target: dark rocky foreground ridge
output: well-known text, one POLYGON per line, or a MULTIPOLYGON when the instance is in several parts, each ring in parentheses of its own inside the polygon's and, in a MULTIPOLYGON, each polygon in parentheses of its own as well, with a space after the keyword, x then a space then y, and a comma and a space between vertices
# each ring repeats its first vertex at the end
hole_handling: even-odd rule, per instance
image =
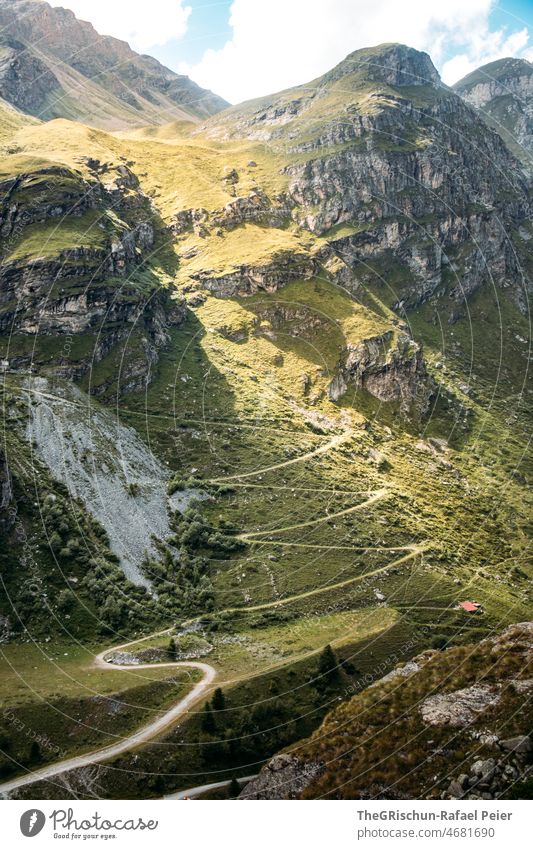
POLYGON ((533 622, 512 625, 502 633, 472 645, 440 651, 427 651, 394 669, 387 676, 329 713, 312 737, 287 752, 275 756, 241 793, 240 799, 363 798, 368 799, 405 799, 410 798, 488 800, 531 792, 533 769, 530 705, 533 688, 533 622))

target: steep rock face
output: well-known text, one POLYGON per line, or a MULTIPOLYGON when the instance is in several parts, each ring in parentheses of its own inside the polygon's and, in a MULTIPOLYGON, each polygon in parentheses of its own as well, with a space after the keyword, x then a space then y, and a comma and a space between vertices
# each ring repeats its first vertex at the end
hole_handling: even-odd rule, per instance
POLYGON ((176 74, 151 57, 138 55, 124 42, 111 37, 98 35, 90 23, 78 20, 70 10, 54 7, 40 0, 0 0, 0 24, 4 38, 11 39, 11 55, 0 61, 0 94, 8 101, 39 117, 89 117, 88 123, 106 127, 168 122, 173 119, 207 117, 228 105, 223 99, 199 87, 187 77, 176 74), (86 93, 86 103, 75 104, 84 81, 90 83, 86 93), (39 64, 40 74, 28 78, 28 70, 39 64), (33 92, 26 91, 28 81, 32 82, 33 92), (95 107, 91 117, 90 103, 92 99, 95 107), (59 91, 61 96, 53 97, 59 91))
POLYGON ((247 196, 237 196, 226 204, 222 209, 215 209, 210 212, 203 208, 193 208, 180 211, 174 215, 173 220, 170 226, 173 233, 179 236, 190 230, 199 236, 206 237, 218 229, 230 230, 247 223, 253 223, 269 227, 282 227, 289 222, 293 205, 286 196, 280 195, 271 200, 261 188, 256 187, 247 196))
MULTIPOLYGON (((0 272, 0 330, 11 336, 13 343, 25 336, 53 339, 60 349, 53 366, 61 373, 78 376, 103 357, 135 328, 143 332, 140 355, 128 358, 123 376, 126 386, 146 384, 159 347, 168 341, 168 328, 184 321, 184 309, 178 300, 172 300, 151 267, 144 267, 142 281, 137 274, 154 242, 160 225, 148 199, 140 190, 137 179, 126 166, 96 168, 90 181, 71 169, 53 166, 21 173, 3 183, 6 201, 0 213, 2 265, 0 272), (70 353, 77 336, 93 333, 94 342, 87 356, 71 368, 70 353)), ((22 356, 11 343, 10 365, 18 368, 30 363, 34 352, 30 349, 22 356)))
POLYGON ((408 412, 415 404, 421 413, 426 412, 433 389, 433 385, 426 371, 421 348, 405 331, 395 334, 391 330, 385 334, 367 339, 355 345, 348 345, 339 372, 332 381, 328 390, 330 398, 335 402, 344 395, 350 384, 367 391, 373 396, 383 402, 398 402, 402 412, 408 412))
POLYGON ((191 275, 202 287, 210 291, 217 297, 229 297, 250 295, 259 291, 274 292, 290 281, 300 279, 309 280, 318 273, 319 267, 317 259, 304 253, 300 254, 287 251, 280 251, 273 254, 271 260, 265 265, 243 265, 226 274, 212 274, 208 269, 191 275))
POLYGON ((508 146, 522 162, 528 171, 533 171, 533 64, 524 59, 506 58, 481 67, 455 84, 453 88, 467 103, 478 109, 488 124, 500 134, 508 146))
POLYGON ((0 448, 0 530, 6 530, 12 524, 13 518, 8 511, 13 499, 13 494, 11 473, 9 467, 4 451, 0 448))
MULTIPOLYGON (((418 113, 419 140, 391 153, 380 149, 379 135, 408 137, 410 130, 405 110, 383 114, 374 124, 365 143, 366 150, 345 150, 317 157, 303 164, 289 167, 289 194, 295 205, 294 214, 300 225, 326 237, 336 225, 356 223, 355 234, 337 240, 333 232, 331 239, 332 247, 352 269, 359 270, 367 259, 391 259, 399 263, 411 277, 404 294, 404 300, 417 304, 444 283, 459 301, 492 277, 518 279, 517 263, 507 231, 527 218, 528 204, 526 190, 516 170, 507 162, 508 155, 496 134, 485 133, 481 156, 476 142, 457 139, 456 125, 477 130, 472 112, 446 96, 438 104, 418 113), (438 144, 430 141, 439 123, 438 144), (509 203, 509 193, 517 199, 509 203), (457 253, 461 254, 459 263, 455 263, 457 253)), ((344 138, 348 132, 344 127, 341 132, 344 138)))
POLYGON ((287 754, 280 754, 272 759, 256 778, 252 779, 241 793, 238 799, 296 799, 312 780, 321 774, 325 766, 319 762, 306 762, 303 766, 297 757, 287 754))
POLYGON ((60 83, 44 62, 24 49, 24 45, 20 42, 7 37, 0 37, 0 97, 22 111, 38 116, 50 96, 60 91, 60 83))

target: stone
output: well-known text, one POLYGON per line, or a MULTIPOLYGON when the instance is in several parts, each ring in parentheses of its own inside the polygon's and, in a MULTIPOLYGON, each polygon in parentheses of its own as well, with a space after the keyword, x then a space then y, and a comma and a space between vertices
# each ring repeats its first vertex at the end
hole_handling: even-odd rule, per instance
POLYGON ((490 758, 490 759, 476 761, 471 767, 471 774, 481 777, 484 779, 490 778, 494 773, 496 763, 494 759, 490 758))
POLYGON ((464 727, 470 724, 487 708, 496 704, 500 698, 499 688, 495 686, 486 684, 476 684, 471 687, 449 693, 432 696, 424 700, 419 708, 423 721, 431 725, 448 725, 454 727, 464 727))
POLYGON ((526 754, 533 751, 533 743, 530 737, 525 735, 515 737, 500 741, 500 746, 504 751, 513 752, 520 754, 526 754))
POLYGON ((263 768, 257 777, 251 780, 240 794, 239 799, 294 799, 299 797, 309 784, 323 772, 325 765, 319 762, 300 761, 295 755, 286 753, 274 756, 263 768))
POLYGON ((461 798, 464 794, 464 789, 458 781, 455 780, 450 783, 448 790, 448 795, 449 795, 455 798, 461 798))

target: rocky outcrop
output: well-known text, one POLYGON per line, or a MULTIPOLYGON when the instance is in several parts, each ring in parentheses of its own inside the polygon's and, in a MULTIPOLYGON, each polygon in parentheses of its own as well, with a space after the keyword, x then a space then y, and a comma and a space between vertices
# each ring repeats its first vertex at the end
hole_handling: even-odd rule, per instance
POLYGON ((500 687, 493 685, 476 684, 471 687, 445 694, 438 694, 423 701, 420 707, 420 713, 424 722, 431 725, 448 725, 452 727, 464 727, 468 725, 489 707, 497 704, 500 698, 500 687))
POLYGON ((518 163, 497 133, 489 129, 474 108, 441 83, 428 55, 400 45, 385 45, 349 55, 338 67, 309 85, 233 108, 210 120, 203 129, 211 135, 261 139, 288 162, 282 170, 287 180, 287 204, 295 221, 327 242, 321 253, 325 263, 339 257, 349 273, 337 271, 354 290, 361 282, 377 286, 393 274, 397 291, 394 307, 402 310, 415 307, 430 297, 451 296, 453 319, 460 316, 466 300, 482 285, 495 283, 510 290, 517 305, 527 310, 523 273, 510 234, 527 221, 531 210, 527 184, 518 163))
POLYGON ((279 251, 274 253, 266 264, 256 265, 242 265, 224 274, 217 274, 207 270, 192 274, 191 278, 218 297, 228 297, 252 295, 259 291, 274 292, 290 281, 302 279, 307 280, 315 276, 319 270, 319 264, 317 259, 307 254, 288 251, 279 251))
POLYGON ((533 741, 529 736, 523 735, 513 738, 501 740, 494 735, 490 741, 491 745, 494 750, 494 756, 474 761, 471 765, 468 773, 462 773, 452 780, 441 797, 450 799, 487 800, 499 798, 515 786, 518 782, 525 781, 533 775, 533 765, 531 761, 531 754, 533 750, 533 741))
POLYGON ((6 531, 13 524, 14 516, 10 514, 9 509, 13 501, 13 487, 11 474, 7 460, 4 451, 0 447, 0 530, 6 531))
POLYGON ((36 56, 27 51, 22 43, 14 39, 5 36, 0 38, 0 97, 20 110, 37 116, 46 104, 49 98, 60 92, 60 83, 50 69, 36 56))
POLYGON ((375 336, 353 345, 348 345, 339 371, 329 385, 328 393, 331 400, 336 401, 345 394, 350 384, 355 384, 356 388, 365 390, 378 399, 385 402, 398 402, 402 412, 408 412, 416 405, 421 413, 426 412, 434 388, 426 370, 420 346, 405 332, 394 333, 389 331, 379 336, 375 336))
POLYGON ((533 773, 532 752, 528 706, 533 688, 533 622, 524 622, 508 627, 499 635, 482 640, 478 646, 455 647, 442 651, 427 650, 332 711, 312 737, 300 744, 297 751, 276 755, 242 793, 241 798, 383 798, 451 798, 484 799, 500 798, 518 782, 529 779, 533 773), (467 686, 450 687, 450 681, 462 679, 467 686))
MULTIPOLYGON (((63 338, 53 365, 56 373, 76 377, 100 360, 134 328, 143 332, 142 343, 135 356, 128 356, 123 376, 123 389, 144 387, 149 380, 158 349, 168 341, 168 328, 181 324, 185 316, 184 306, 163 287, 146 259, 162 226, 149 200, 140 190, 137 178, 126 165, 110 166, 90 160, 92 177, 87 179, 74 169, 52 166, 17 175, 3 183, 6 200, 0 213, 1 250, 3 257, 0 273, 0 332, 23 336, 63 338), (72 365, 71 353, 75 337, 93 333, 94 339, 85 358, 72 365), (41 225, 45 227, 42 244, 35 237, 41 225), (143 265, 142 286, 137 282, 136 272, 143 265), (49 225, 57 220, 57 231, 49 225)), ((33 354, 18 355, 16 345, 11 344, 10 366, 19 368, 33 361, 33 354)))
POLYGON ((239 799, 252 799, 256 800, 281 799, 285 800, 298 798, 308 784, 323 772, 325 766, 319 762, 307 762, 302 766, 297 757, 290 754, 281 754, 272 759, 256 778, 252 779, 241 793, 239 799))
POLYGON ((21 233, 27 226, 62 218, 67 215, 80 217, 89 210, 97 208, 103 201, 101 184, 97 182, 91 183, 83 178, 81 174, 69 168, 53 165, 17 174, 0 182, 0 192, 3 200, 0 210, 0 239, 5 240, 21 233))
POLYGON ((224 208, 213 210, 209 212, 203 208, 193 208, 185 210, 181 210, 174 214, 170 227, 171 232, 178 236, 190 231, 199 236, 205 237, 219 230, 230 230, 247 223, 252 223, 268 227, 280 228, 285 226, 290 220, 292 207, 285 195, 278 195, 272 200, 259 188, 255 188, 247 196, 237 196, 227 203, 224 208))

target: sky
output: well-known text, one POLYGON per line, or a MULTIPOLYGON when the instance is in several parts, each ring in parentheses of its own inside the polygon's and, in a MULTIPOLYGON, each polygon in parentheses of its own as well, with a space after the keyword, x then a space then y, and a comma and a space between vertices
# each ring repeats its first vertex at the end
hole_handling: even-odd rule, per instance
POLYGON ((62 0, 51 4, 72 9, 80 19, 91 21, 99 32, 127 40, 137 52, 151 54, 177 72, 187 74, 196 82, 235 103, 306 82, 324 73, 355 49, 395 40, 429 52, 444 81, 450 85, 477 67, 505 56, 520 56, 533 62, 533 0, 375 0, 62 0))

